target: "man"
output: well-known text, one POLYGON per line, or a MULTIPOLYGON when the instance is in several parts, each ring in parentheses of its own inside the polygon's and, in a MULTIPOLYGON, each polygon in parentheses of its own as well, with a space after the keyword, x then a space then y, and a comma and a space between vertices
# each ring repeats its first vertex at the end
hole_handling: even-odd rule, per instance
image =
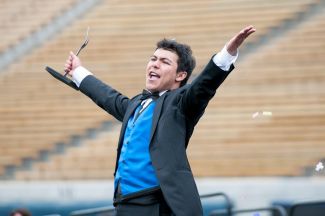
POLYGON ((116 215, 120 216, 129 215, 135 216, 156 215, 198 216, 203 214, 199 196, 186 154, 186 149, 195 126, 202 115, 209 101, 214 95, 216 90, 233 69, 233 64, 238 55, 237 50, 246 38, 256 30, 250 26, 243 29, 229 41, 223 50, 213 57, 199 76, 190 85, 185 85, 195 66, 195 60, 189 46, 165 39, 157 43, 157 48, 147 64, 146 73, 146 88, 143 93, 130 99, 98 80, 86 69, 82 67, 80 59, 71 52, 66 62, 65 68, 83 93, 88 96, 98 105, 119 120, 123 122, 118 147, 115 174, 115 185, 114 204, 116 208, 116 215))

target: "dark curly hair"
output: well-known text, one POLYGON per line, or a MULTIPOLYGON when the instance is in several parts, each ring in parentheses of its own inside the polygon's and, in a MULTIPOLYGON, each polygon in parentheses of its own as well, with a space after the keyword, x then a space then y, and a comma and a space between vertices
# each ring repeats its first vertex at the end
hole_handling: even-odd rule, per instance
POLYGON ((192 72, 196 65, 196 62, 191 50, 190 46, 176 42, 176 40, 166 39, 161 39, 163 40, 157 42, 157 46, 156 49, 162 49, 170 51, 176 53, 178 56, 178 65, 177 72, 185 71, 187 74, 186 78, 180 83, 180 87, 186 84, 188 80, 192 73, 192 72))

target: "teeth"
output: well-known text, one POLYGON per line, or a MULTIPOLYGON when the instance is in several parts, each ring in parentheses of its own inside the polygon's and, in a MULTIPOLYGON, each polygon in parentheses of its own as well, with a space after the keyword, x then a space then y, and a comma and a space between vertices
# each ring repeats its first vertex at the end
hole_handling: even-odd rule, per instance
POLYGON ((161 77, 157 74, 153 72, 150 72, 149 75, 150 78, 155 77, 159 78, 161 77))

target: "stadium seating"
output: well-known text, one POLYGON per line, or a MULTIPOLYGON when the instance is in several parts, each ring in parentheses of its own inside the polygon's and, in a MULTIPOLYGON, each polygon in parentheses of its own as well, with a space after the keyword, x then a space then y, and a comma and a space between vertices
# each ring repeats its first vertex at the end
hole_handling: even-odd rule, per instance
POLYGON ((0 14, 0 18, 2 22, 0 24, 0 32, 1 36, 0 47, 0 52, 5 52, 8 48, 12 47, 27 37, 34 32, 38 30, 48 23, 54 18, 58 16, 63 12, 71 9, 72 5, 78 1, 74 0, 59 0, 55 2, 47 0, 27 0, 23 1, 15 0, 1 0, 0 14))
MULTIPOLYGON (((253 24, 258 30, 249 42, 255 43, 273 28, 307 10, 309 5, 317 3, 317 0, 288 1, 252 0, 248 1, 238 0, 230 2, 225 0, 215 1, 167 1, 161 2, 142 0, 135 4, 131 0, 117 1, 106 0, 45 45, 35 50, 0 74, 0 129, 0 143, 2 150, 0 154, 0 177, 8 165, 21 165, 24 158, 37 158, 40 151, 53 149, 57 143, 67 143, 73 135, 83 134, 90 128, 97 128, 105 121, 115 122, 116 127, 106 132, 99 133, 98 138, 85 140, 81 146, 69 149, 63 154, 50 156, 49 161, 35 163, 31 170, 16 171, 14 178, 22 180, 45 179, 104 179, 111 178, 115 163, 115 152, 119 131, 119 126, 112 117, 99 109, 86 97, 56 81, 43 70, 46 64, 61 71, 69 51, 77 49, 83 41, 85 29, 90 25, 90 43, 80 55, 85 66, 95 73, 98 77, 129 96, 135 95, 142 90, 144 83, 144 68, 147 60, 153 51, 155 42, 164 37, 173 38, 191 45, 197 60, 196 75, 202 69, 212 54, 223 47, 225 42, 240 29, 248 24, 253 24)), ((324 89, 322 85, 324 64, 321 60, 325 49, 319 49, 316 53, 315 48, 325 46, 321 38, 324 34, 324 16, 317 17, 259 50, 238 64, 236 69, 225 82, 209 105, 191 140, 188 152, 193 171, 196 176, 238 176, 301 175, 304 167, 316 163, 325 155, 323 128, 324 130, 324 89), (252 117, 253 112, 272 111, 273 115, 252 117), (301 43, 302 39, 311 43, 301 43)))

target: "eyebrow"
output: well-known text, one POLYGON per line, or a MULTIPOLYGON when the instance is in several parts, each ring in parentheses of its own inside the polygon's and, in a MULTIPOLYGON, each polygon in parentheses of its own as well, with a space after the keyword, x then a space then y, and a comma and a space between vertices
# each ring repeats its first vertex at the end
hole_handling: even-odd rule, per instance
POLYGON ((153 57, 157 59, 157 58, 164 61, 165 60, 166 60, 171 63, 173 63, 173 61, 168 58, 165 57, 159 58, 157 56, 153 55, 150 57, 153 57))

